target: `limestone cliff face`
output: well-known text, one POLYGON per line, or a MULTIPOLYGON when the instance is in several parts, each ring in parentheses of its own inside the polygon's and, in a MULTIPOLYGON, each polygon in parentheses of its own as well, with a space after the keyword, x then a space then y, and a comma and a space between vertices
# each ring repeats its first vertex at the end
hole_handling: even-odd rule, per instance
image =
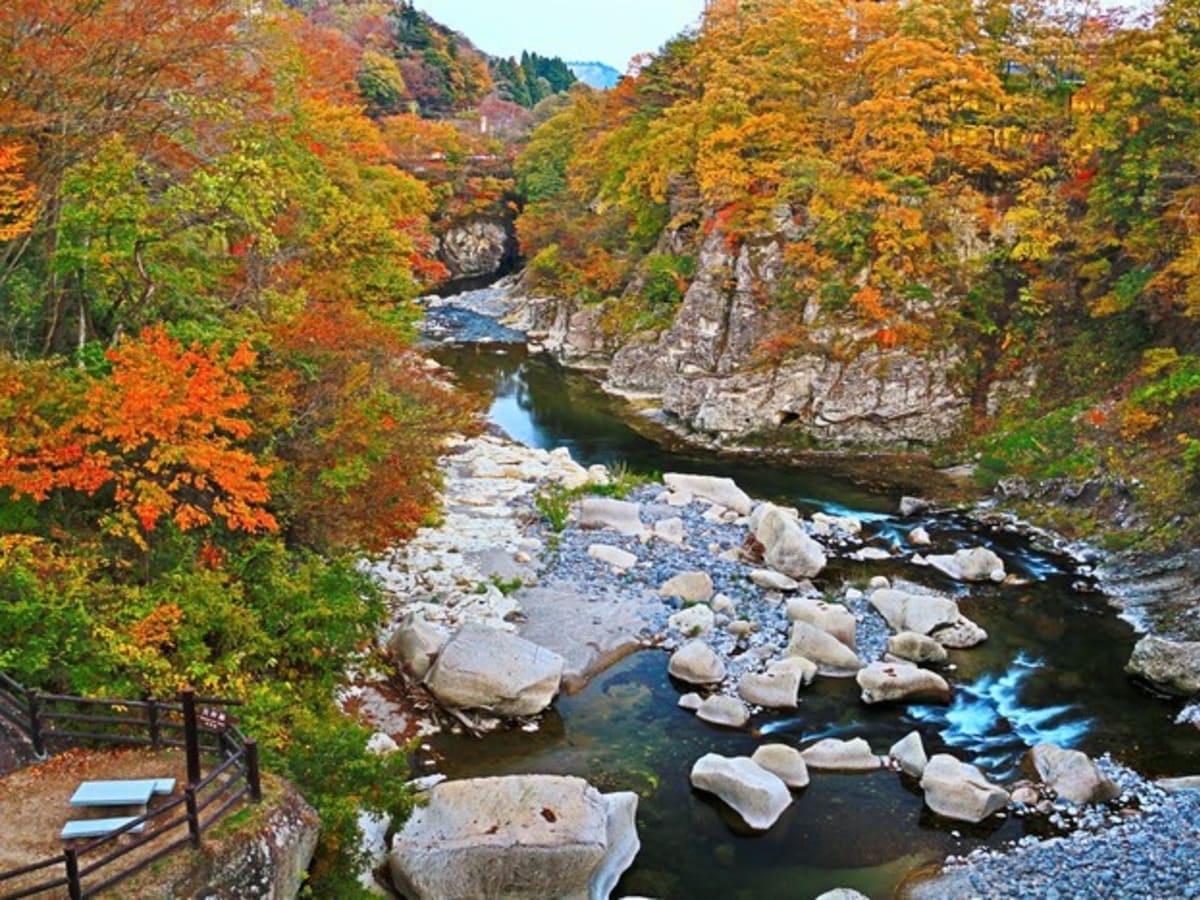
POLYGON ((483 280, 500 276, 509 270, 516 257, 516 247, 510 222, 486 218, 479 218, 462 222, 447 230, 439 239, 439 256, 449 270, 452 282, 483 280))
POLYGON ((782 258, 779 241, 768 240, 732 251, 716 231, 702 240, 696 274, 669 328, 616 341, 601 331, 602 306, 543 301, 540 325, 546 330, 543 346, 568 365, 607 369, 606 389, 656 400, 670 423, 721 443, 778 437, 827 446, 882 446, 897 448, 929 445, 948 438, 965 422, 970 410, 970 394, 955 379, 962 360, 951 353, 918 353, 903 349, 873 349, 861 340, 852 354, 837 351, 861 335, 848 333, 844 324, 825 321, 815 301, 805 309, 806 349, 777 361, 767 358, 759 349, 771 332, 771 320, 756 298, 768 296, 779 280, 782 258))

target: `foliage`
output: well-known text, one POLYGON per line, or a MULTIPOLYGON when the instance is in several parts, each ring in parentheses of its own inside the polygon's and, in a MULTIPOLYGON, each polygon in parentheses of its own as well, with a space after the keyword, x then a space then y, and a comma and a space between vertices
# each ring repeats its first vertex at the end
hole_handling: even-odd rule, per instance
POLYGON ((535 507, 549 525, 554 532, 561 532, 569 520, 574 500, 580 495, 560 484, 548 484, 541 486, 534 496, 534 503, 535 507))

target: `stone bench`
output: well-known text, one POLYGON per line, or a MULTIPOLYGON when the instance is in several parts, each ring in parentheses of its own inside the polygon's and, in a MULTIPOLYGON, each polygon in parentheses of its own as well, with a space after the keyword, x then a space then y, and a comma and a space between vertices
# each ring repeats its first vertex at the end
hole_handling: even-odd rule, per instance
MULTIPOLYGON (((67 822, 63 828, 60 836, 62 840, 81 838, 97 837, 110 834, 135 821, 139 817, 113 817, 95 819, 73 820, 67 822)), ((144 821, 131 829, 130 833, 143 831, 145 825, 144 821)))
POLYGON ((152 794, 168 794, 173 791, 176 783, 174 778, 96 781, 82 782, 69 801, 72 806, 146 806, 152 794))

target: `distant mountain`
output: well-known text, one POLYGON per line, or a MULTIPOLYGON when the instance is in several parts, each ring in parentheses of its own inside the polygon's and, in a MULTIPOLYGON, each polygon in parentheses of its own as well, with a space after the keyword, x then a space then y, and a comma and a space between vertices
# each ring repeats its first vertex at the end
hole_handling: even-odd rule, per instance
POLYGON ((622 76, 618 70, 604 63, 596 61, 589 62, 568 62, 567 65, 579 80, 594 88, 601 89, 608 89, 614 87, 622 76))

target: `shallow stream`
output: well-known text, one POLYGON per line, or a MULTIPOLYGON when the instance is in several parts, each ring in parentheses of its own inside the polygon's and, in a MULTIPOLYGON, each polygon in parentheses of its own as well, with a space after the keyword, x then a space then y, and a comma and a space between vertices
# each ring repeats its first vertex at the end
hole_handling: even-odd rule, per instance
POLYGON ((667 654, 649 650, 623 660, 575 696, 561 696, 536 733, 514 730, 482 738, 443 735, 433 741, 440 769, 452 777, 538 772, 581 775, 603 790, 634 790, 641 796, 638 817, 642 851, 614 894, 664 898, 806 898, 838 886, 853 887, 874 898, 889 897, 912 871, 976 847, 1047 831, 1044 821, 1009 817, 973 827, 938 819, 924 808, 919 788, 888 771, 864 776, 813 773, 812 781, 769 833, 752 836, 716 799, 690 790, 689 767, 705 752, 747 756, 765 736, 796 745, 820 736, 864 737, 879 754, 916 727, 931 754, 948 747, 999 781, 1012 779, 1024 749, 1042 739, 1113 757, 1147 775, 1190 774, 1200 768, 1195 729, 1172 724, 1180 704, 1155 697, 1131 683, 1122 670, 1136 637, 1099 593, 1076 589, 1079 578, 1070 560, 1037 551, 1018 535, 982 530, 966 517, 934 515, 901 520, 895 513, 900 495, 933 474, 895 469, 888 461, 844 466, 828 462, 799 468, 672 447, 621 401, 608 397, 586 376, 565 371, 546 358, 529 356, 521 345, 459 346, 436 351, 468 387, 493 397, 488 418, 515 440, 536 447, 566 446, 582 464, 620 462, 640 472, 687 471, 731 476, 751 494, 799 506, 806 514, 819 510, 861 516, 876 545, 889 546, 898 557, 881 563, 835 560, 816 582, 831 595, 847 582, 862 586, 873 575, 899 576, 958 594, 965 613, 991 635, 980 648, 952 652, 955 699, 949 708, 919 706, 865 707, 854 681, 822 678, 802 692, 799 711, 756 715, 753 733, 709 727, 675 704, 682 689, 667 678, 667 654), (904 535, 918 523, 928 528, 938 553, 982 542, 1002 554, 1009 571, 1030 579, 1026 587, 964 586, 905 561, 904 535))

